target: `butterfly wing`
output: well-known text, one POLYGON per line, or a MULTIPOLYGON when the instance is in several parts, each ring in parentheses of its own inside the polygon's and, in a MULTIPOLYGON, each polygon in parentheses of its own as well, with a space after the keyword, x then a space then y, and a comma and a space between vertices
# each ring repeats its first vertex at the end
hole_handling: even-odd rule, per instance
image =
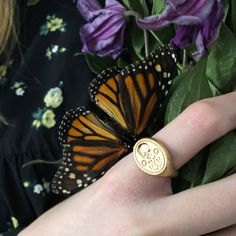
POLYGON ((69 111, 64 117, 61 125, 59 129, 59 139, 63 148, 63 160, 52 182, 52 189, 54 193, 59 194, 59 193, 68 194, 75 192, 86 187, 90 184, 94 182, 103 174, 128 151, 129 147, 121 142, 121 141, 116 135, 112 128, 98 118, 95 114, 80 107, 75 110, 69 111))
MULTIPOLYGON (((150 124, 158 108, 162 103, 164 98, 168 92, 169 87, 176 73, 176 57, 173 49, 170 45, 159 49, 153 53, 147 58, 130 65, 121 71, 117 68, 107 69, 92 82, 89 88, 90 96, 93 101, 121 127, 120 131, 125 130, 135 138, 141 134, 150 124)), ((105 123, 100 120, 96 115, 81 108, 67 112, 59 129, 59 138, 60 142, 63 147, 63 161, 59 169, 54 178, 52 188, 54 193, 72 193, 82 189, 98 179, 101 175, 131 149, 121 141, 117 135, 119 131, 115 131, 105 123)))
POLYGON ((174 52, 175 50, 172 46, 168 45, 156 50, 145 59, 132 64, 120 71, 114 70, 106 70, 92 82, 89 89, 91 98, 94 102, 124 129, 128 131, 135 138, 141 134, 150 124, 154 117, 158 107, 162 104, 164 98, 167 94, 171 83, 176 74, 176 56, 174 52))
POLYGON ((168 92, 173 79, 176 75, 176 57, 174 53, 174 49, 169 44, 168 46, 162 47, 150 54, 150 56, 143 60, 130 65, 130 66, 121 71, 119 81, 119 88, 125 113, 131 132, 135 137, 140 135, 150 124, 154 118, 158 109, 162 104, 164 99, 168 92))
POLYGON ((105 70, 93 80, 89 87, 89 92, 91 100, 96 103, 96 105, 100 108, 114 120, 116 121, 116 123, 120 125, 123 129, 128 130, 129 126, 127 122, 123 106, 123 104, 121 96, 119 89, 119 77, 120 69, 116 67, 114 67, 105 70))

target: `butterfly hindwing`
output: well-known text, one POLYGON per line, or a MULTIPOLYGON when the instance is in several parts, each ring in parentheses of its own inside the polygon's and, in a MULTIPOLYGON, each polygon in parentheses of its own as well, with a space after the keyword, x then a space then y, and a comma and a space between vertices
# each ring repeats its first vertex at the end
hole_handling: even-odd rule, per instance
POLYGON ((100 176, 116 162, 128 151, 129 147, 121 141, 112 128, 98 118, 95 114, 81 107, 70 111, 64 116, 60 130, 59 135, 63 149, 63 160, 54 178, 52 188, 54 193, 72 193, 81 189, 96 181, 100 176))

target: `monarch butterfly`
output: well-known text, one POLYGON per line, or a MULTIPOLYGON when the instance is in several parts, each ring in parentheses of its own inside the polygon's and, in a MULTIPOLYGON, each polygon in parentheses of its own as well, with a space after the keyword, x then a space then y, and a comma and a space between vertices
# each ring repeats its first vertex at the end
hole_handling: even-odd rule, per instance
POLYGON ((143 60, 138 61, 130 65, 123 69, 115 68, 107 69, 95 78, 89 86, 89 93, 91 100, 95 103, 99 110, 102 110, 110 118, 105 120, 100 118, 98 114, 81 107, 68 111, 64 116, 61 124, 59 128, 59 140, 63 150, 63 160, 52 182, 52 189, 55 194, 70 194, 79 191, 94 182, 99 178, 115 163, 131 151, 132 146, 137 139, 144 136, 145 132, 151 125, 156 113, 162 104, 163 100, 167 94, 172 81, 176 74, 176 58, 175 49, 172 45, 167 45, 156 50, 143 60))

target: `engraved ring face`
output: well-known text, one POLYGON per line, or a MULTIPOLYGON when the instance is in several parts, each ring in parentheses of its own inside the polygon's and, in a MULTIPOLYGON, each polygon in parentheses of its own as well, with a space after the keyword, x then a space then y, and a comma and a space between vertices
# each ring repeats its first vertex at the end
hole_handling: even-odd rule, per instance
POLYGON ((168 155, 167 151, 156 141, 149 138, 142 138, 135 144, 133 152, 135 160, 140 169, 151 175, 159 175, 163 173, 167 167, 168 155))

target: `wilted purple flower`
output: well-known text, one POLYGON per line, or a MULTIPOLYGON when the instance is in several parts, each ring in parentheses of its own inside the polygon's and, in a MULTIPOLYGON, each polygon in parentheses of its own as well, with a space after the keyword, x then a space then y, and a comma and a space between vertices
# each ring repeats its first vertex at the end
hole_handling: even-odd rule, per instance
POLYGON ((190 45, 195 40, 198 51, 193 54, 196 56, 203 56, 206 52, 206 48, 209 48, 214 40, 217 38, 219 31, 221 22, 223 18, 224 14, 222 5, 220 0, 166 0, 166 9, 159 15, 150 16, 143 19, 137 19, 137 22, 140 27, 144 29, 158 29, 167 26, 172 23, 177 24, 176 31, 176 36, 170 41, 179 47, 184 48, 190 45))
POLYGON ((119 56, 122 50, 124 39, 124 32, 126 24, 126 18, 124 14, 126 10, 120 3, 115 0, 106 0, 105 8, 101 7, 97 0, 77 0, 77 8, 81 14, 88 23, 81 27, 80 31, 80 35, 83 45, 82 52, 90 52, 102 57, 106 56, 110 56, 115 59, 119 56))

